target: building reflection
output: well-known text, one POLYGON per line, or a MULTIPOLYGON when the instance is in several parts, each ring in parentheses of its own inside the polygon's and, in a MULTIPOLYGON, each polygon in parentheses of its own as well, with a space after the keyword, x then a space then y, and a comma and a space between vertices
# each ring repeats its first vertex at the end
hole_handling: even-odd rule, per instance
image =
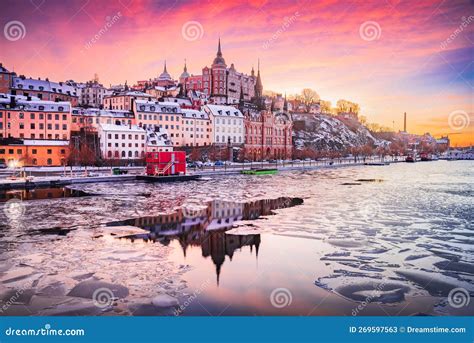
POLYGON ((72 197, 87 196, 88 194, 82 191, 63 187, 61 188, 42 188, 32 189, 10 190, 0 191, 0 203, 6 202, 12 199, 15 199, 23 201, 32 200, 53 199, 58 198, 72 197))
POLYGON ((219 276, 227 255, 231 261, 235 252, 246 246, 250 247, 252 254, 254 250, 257 258, 261 240, 260 234, 242 235, 227 234, 226 232, 234 227, 237 222, 248 220, 254 220, 264 216, 273 214, 273 210, 283 208, 295 206, 302 203, 303 199, 282 197, 277 199, 261 200, 245 203, 239 203, 220 201, 211 201, 198 208, 189 209, 185 207, 180 208, 170 213, 152 217, 144 217, 108 223, 107 226, 121 226, 128 225, 143 228, 149 233, 131 235, 124 237, 131 240, 142 239, 167 245, 173 240, 178 240, 185 256, 189 246, 201 247, 203 258, 211 258, 216 268, 217 282, 219 284, 219 276))

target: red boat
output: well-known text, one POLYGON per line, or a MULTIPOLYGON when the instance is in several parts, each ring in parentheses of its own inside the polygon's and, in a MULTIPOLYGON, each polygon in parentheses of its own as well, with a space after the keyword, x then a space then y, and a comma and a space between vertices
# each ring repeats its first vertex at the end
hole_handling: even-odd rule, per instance
POLYGON ((414 156, 412 155, 407 155, 406 160, 406 162, 408 162, 412 163, 416 161, 414 156))
POLYGON ((148 152, 146 155, 146 172, 148 176, 161 176, 182 175, 186 175, 186 153, 183 151, 174 151, 170 152, 148 152))

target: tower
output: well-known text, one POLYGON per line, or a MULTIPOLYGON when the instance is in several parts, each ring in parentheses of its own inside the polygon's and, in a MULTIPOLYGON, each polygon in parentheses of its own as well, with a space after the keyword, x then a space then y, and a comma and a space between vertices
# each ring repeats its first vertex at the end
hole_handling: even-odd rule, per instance
POLYGON ((211 67, 212 87, 210 91, 211 95, 214 99, 216 103, 221 104, 226 102, 227 96, 227 83, 226 76, 227 66, 223 57, 221 46, 220 38, 219 37, 218 45, 218 49, 216 55, 214 59, 211 67))
POLYGON ((405 111, 404 116, 404 132, 407 132, 407 128, 406 123, 407 125, 406 119, 407 121, 407 115, 405 111))
POLYGON ((286 92, 285 94, 284 101, 283 110, 284 112, 288 112, 288 103, 286 95, 286 92))

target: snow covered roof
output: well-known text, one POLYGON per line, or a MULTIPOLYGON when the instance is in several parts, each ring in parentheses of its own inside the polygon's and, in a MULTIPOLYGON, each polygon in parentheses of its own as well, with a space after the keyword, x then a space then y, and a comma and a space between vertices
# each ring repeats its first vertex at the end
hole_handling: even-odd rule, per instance
POLYGON ((148 101, 146 100, 136 100, 135 102, 137 111, 141 112, 162 113, 172 113, 181 114, 181 109, 179 103, 169 102, 148 101))
POLYGON ((109 132, 128 132, 145 133, 145 130, 135 125, 120 125, 108 124, 100 123, 99 126, 102 131, 109 132))
POLYGON ((114 92, 114 93, 107 96, 105 97, 111 97, 128 96, 135 96, 148 98, 152 98, 153 97, 149 94, 143 92, 137 91, 126 91, 122 92, 114 92))
POLYGON ((3 94, 0 94, 0 108, 7 109, 11 109, 29 111, 57 112, 69 112, 71 107, 70 102, 60 101, 62 102, 46 101, 42 100, 36 97, 15 96, 3 94), (15 108, 10 107, 12 103, 11 102, 11 98, 15 98, 15 108))
POLYGON ((192 101, 188 98, 181 98, 169 97, 165 97, 163 98, 165 102, 177 103, 181 105, 192 106, 192 101))
POLYGON ((198 119, 207 120, 209 119, 209 115, 206 113, 202 111, 191 109, 182 109, 183 117, 183 119, 198 119))
POLYGON ((129 111, 117 110, 109 110, 94 108, 87 108, 87 109, 75 107, 76 108, 72 108, 72 115, 77 116, 103 117, 126 118, 133 118, 134 114, 133 113, 129 111))
POLYGON ((170 139, 169 141, 168 131, 161 127, 156 127, 156 129, 154 130, 146 130, 147 136, 147 145, 149 146, 162 147, 168 147, 172 146, 172 143, 170 139))
POLYGON ((0 144, 2 145, 11 146, 9 145, 16 146, 68 146, 70 141, 66 140, 52 140, 40 139, 36 140, 32 139, 14 139, 8 138, 6 139, 0 139, 1 140, 0 144))
POLYGON ((33 146, 67 146, 69 145, 69 141, 67 140, 33 140, 25 139, 24 141, 23 139, 24 145, 33 146))
POLYGON ((214 116, 228 117, 229 116, 235 117, 239 117, 243 118, 243 114, 236 108, 231 106, 219 105, 205 105, 204 107, 205 111, 206 109, 214 116))
POLYGON ((28 78, 18 77, 13 77, 12 82, 12 89, 30 90, 43 92, 50 92, 58 94, 62 94, 72 96, 77 96, 76 89, 72 86, 62 82, 54 82, 46 80, 28 78))

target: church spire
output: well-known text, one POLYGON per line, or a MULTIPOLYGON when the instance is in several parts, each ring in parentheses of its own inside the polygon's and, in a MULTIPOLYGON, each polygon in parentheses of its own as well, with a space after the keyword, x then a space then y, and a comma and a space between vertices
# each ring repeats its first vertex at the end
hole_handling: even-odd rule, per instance
POLYGON ((184 72, 187 72, 187 62, 185 58, 184 62, 185 60, 184 67, 184 72))
POLYGON ((285 91, 284 103, 283 107, 283 111, 287 112, 288 110, 288 103, 286 93, 285 91))
POLYGON ((257 78, 255 88, 255 95, 257 98, 261 98, 263 95, 263 87, 261 79, 260 70, 260 62, 258 59, 258 63, 257 78))
POLYGON ((218 42, 218 47, 217 56, 223 57, 222 56, 221 45, 220 38, 220 36, 218 42))
POLYGON ((164 71, 162 72, 166 73, 167 73, 166 59, 164 62, 164 71))

